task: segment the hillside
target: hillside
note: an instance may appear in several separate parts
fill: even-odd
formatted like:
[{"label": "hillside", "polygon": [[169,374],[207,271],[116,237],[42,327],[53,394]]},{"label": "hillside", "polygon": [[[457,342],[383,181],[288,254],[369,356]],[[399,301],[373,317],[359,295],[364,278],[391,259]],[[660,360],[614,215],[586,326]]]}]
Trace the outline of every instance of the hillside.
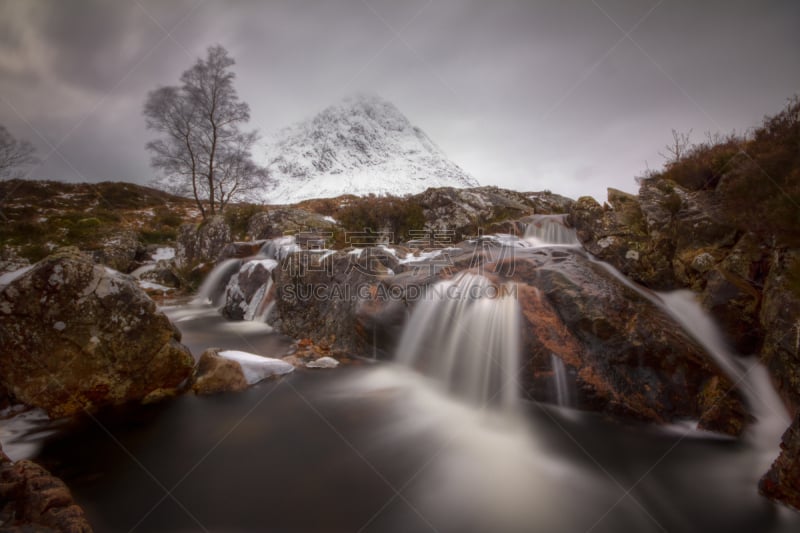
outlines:
[{"label": "hillside", "polygon": [[32,261],[41,259],[56,247],[74,245],[86,250],[100,249],[114,235],[127,231],[135,232],[143,243],[159,244],[172,241],[177,236],[177,229],[182,222],[199,220],[199,213],[193,201],[150,188],[130,183],[108,182],[93,184],[43,181],[11,180],[0,183],[0,194],[3,223],[0,227],[0,248],[6,255],[11,248],[19,255]]}]

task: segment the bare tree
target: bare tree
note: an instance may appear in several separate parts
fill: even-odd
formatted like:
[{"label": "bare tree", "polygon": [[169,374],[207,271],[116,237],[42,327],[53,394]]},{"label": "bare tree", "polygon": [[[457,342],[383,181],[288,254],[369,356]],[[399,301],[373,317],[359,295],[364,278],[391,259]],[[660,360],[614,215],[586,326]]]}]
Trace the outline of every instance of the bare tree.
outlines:
[{"label": "bare tree", "polygon": [[249,121],[249,105],[240,101],[233,85],[235,75],[230,69],[235,63],[224,48],[218,45],[209,48],[205,59],[200,59],[180,77],[182,85],[161,87],[149,93],[143,109],[147,127],[159,133],[161,138],[148,143],[146,147],[152,154],[151,164],[163,173],[156,181],[156,185],[176,193],[194,198],[204,218],[222,212],[229,201],[266,179],[266,171],[253,162],[251,150],[258,138],[257,131],[241,132],[240,125]]},{"label": "bare tree", "polygon": [[679,162],[687,153],[691,146],[690,136],[692,132],[691,128],[688,133],[681,133],[674,129],[671,129],[672,133],[673,141],[665,146],[666,152],[659,152],[659,154],[666,159],[668,164]]},{"label": "bare tree", "polygon": [[38,160],[35,156],[35,148],[30,142],[22,140],[16,140],[4,126],[0,125],[0,180],[21,177],[22,173],[19,167],[35,164]]}]

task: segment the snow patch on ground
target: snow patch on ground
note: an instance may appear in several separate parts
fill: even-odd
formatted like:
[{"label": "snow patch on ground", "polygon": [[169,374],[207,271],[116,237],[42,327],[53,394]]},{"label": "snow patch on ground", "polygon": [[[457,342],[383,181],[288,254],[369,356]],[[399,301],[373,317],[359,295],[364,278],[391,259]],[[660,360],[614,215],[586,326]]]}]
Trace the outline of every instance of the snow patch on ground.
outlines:
[{"label": "snow patch on ground", "polygon": [[217,353],[221,357],[238,362],[242,369],[245,378],[248,384],[252,385],[268,377],[290,373],[295,369],[292,365],[279,359],[269,358],[246,352],[231,350],[227,350]]},{"label": "snow patch on ground", "polygon": [[165,260],[169,260],[175,258],[175,248],[169,247],[159,247],[156,251],[151,257],[153,261]]},{"label": "snow patch on ground", "polygon": [[19,269],[9,272],[0,275],[0,286],[7,285],[23,275],[34,267],[36,265],[29,265]]},{"label": "snow patch on ground", "polygon": [[145,280],[138,280],[138,284],[140,288],[147,290],[156,290],[166,292],[173,290],[172,288],[153,282]]},{"label": "snow patch on ground", "polygon": [[325,369],[335,368],[339,365],[339,361],[329,356],[325,356],[320,358],[309,362],[304,365],[308,368]]}]

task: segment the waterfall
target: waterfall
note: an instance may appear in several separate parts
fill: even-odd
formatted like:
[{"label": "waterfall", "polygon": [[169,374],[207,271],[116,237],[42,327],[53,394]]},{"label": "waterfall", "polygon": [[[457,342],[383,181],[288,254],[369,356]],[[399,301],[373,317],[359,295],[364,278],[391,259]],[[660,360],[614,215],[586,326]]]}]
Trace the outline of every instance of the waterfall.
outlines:
[{"label": "waterfall", "polygon": [[574,407],[573,389],[570,385],[566,367],[562,359],[555,354],[551,354],[550,361],[553,374],[553,379],[555,387],[555,395],[557,405],[565,407]]},{"label": "waterfall", "polygon": [[565,215],[535,215],[530,218],[525,230],[524,239],[532,244],[539,246],[551,246],[555,245],[570,246],[580,246],[575,230],[566,226]]},{"label": "waterfall", "polygon": [[258,255],[265,258],[281,261],[291,253],[303,250],[296,242],[295,236],[285,236],[268,240],[260,250]]},{"label": "waterfall", "polygon": [[751,413],[757,419],[748,434],[759,451],[759,464],[754,466],[760,472],[765,471],[777,454],[781,436],[791,421],[784,405],[771,382],[767,369],[755,357],[747,358],[736,356],[729,348],[721,332],[711,317],[702,307],[690,290],[678,290],[667,293],[659,293],[658,297],[664,309],[705,349],[737,388],[741,391],[746,400]]},{"label": "waterfall", "polygon": [[265,299],[274,284],[271,278],[258,289],[248,304],[244,314],[244,320],[250,321],[255,320],[266,321],[261,319],[264,312],[264,308],[268,308],[270,304],[275,302],[266,302]]},{"label": "waterfall", "polygon": [[203,282],[199,290],[197,296],[191,303],[199,305],[211,304],[212,305],[220,305],[221,299],[224,295],[226,287],[230,278],[239,270],[241,263],[241,259],[227,259],[219,264],[211,271]]},{"label": "waterfall", "polygon": [[508,293],[509,286],[499,287],[483,276],[463,273],[452,279],[438,282],[428,290],[422,301],[418,302],[405,326],[400,340],[396,359],[399,363],[413,368],[435,380],[445,389],[479,408],[489,405],[514,406],[518,397],[517,377],[519,370],[520,330],[519,307],[514,294]]}]

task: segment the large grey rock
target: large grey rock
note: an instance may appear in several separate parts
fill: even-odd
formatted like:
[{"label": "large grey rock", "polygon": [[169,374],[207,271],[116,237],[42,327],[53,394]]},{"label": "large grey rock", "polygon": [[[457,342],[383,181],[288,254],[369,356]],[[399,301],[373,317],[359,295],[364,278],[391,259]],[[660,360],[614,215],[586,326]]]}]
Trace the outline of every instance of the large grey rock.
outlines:
[{"label": "large grey rock", "polygon": [[300,209],[289,207],[272,207],[266,212],[258,213],[252,216],[248,222],[247,234],[253,240],[277,238],[284,235],[317,230],[330,233],[336,225],[321,215]]},{"label": "large grey rock", "polygon": [[133,231],[121,231],[107,239],[99,250],[93,251],[93,256],[96,262],[100,263],[120,272],[127,273],[132,270],[137,260],[144,256],[145,248],[139,240],[138,234]]},{"label": "large grey rock", "polygon": [[216,262],[228,243],[232,240],[230,227],[222,216],[217,215],[209,218],[199,225],[185,224],[180,227],[176,245],[176,265],[181,268],[190,268],[200,263]]},{"label": "large grey rock", "polygon": [[45,409],[51,417],[65,416],[87,409],[154,397],[176,388],[191,372],[193,360],[188,350],[179,343],[180,337],[165,315],[157,310],[154,302],[138,287],[133,279],[102,267],[75,251],[65,251],[44,259],[0,291],[0,388],[4,388],[20,402]]}]

